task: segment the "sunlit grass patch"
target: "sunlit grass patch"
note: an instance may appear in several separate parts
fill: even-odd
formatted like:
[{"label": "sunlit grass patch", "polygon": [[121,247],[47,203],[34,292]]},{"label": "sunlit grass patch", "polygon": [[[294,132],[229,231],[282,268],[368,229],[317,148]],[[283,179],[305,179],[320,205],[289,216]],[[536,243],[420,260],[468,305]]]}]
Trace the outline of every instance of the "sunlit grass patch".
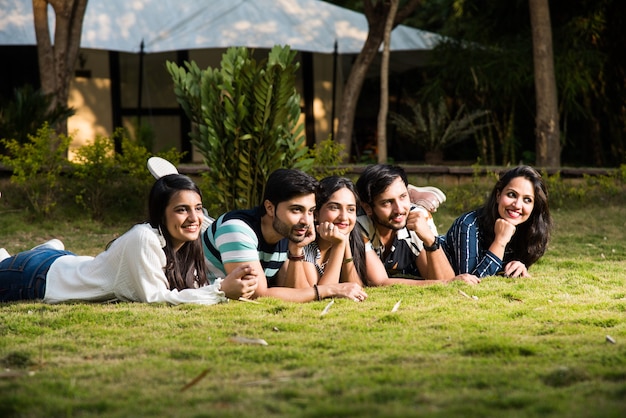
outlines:
[{"label": "sunlit grass patch", "polygon": [[[425,287],[399,286],[366,289],[369,297],[363,304],[337,298],[325,315],[321,315],[329,300],[300,304],[265,298],[257,305],[233,301],[216,306],[116,303],[103,305],[83,303],[51,305],[28,302],[2,304],[0,315],[0,416],[74,416],[141,417],[145,416],[268,417],[519,417],[620,417],[626,414],[626,254],[625,207],[608,205],[600,211],[581,208],[554,211],[558,226],[546,255],[530,270],[532,278],[486,277],[479,286],[469,286],[460,282]],[[19,217],[12,217],[6,237],[10,250],[28,248],[58,234],[78,253],[96,254],[118,231],[124,231],[130,225],[49,224],[44,231],[36,225],[19,225]],[[236,342],[263,339],[267,345]],[[436,214],[451,220],[442,209]]]}]

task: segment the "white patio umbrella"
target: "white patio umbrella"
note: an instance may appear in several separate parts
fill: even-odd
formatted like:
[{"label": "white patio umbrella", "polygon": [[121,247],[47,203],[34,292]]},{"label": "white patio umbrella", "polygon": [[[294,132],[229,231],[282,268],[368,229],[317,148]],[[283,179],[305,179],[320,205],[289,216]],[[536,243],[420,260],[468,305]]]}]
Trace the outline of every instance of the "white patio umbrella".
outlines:
[{"label": "white patio umbrella", "polygon": [[[207,48],[224,48],[234,46],[270,48],[277,44],[290,45],[293,50],[323,53],[355,54],[360,52],[368,33],[368,25],[364,15],[320,0],[89,0],[83,24],[81,48],[129,52],[140,52],[140,44],[145,43],[145,53]],[[32,0],[0,0],[0,45],[36,45],[33,23],[32,10]],[[439,35],[405,26],[398,26],[392,33],[391,50],[431,50],[441,39]],[[54,13],[50,12],[51,28],[54,28]],[[337,51],[333,48],[337,41]]]},{"label": "white patio umbrella", "polygon": [[[331,118],[334,121],[337,55],[359,54],[368,35],[368,24],[364,15],[320,0],[89,0],[83,22],[81,48],[132,53],[140,53],[137,114],[141,115],[143,79],[143,55],[153,53],[238,46],[269,49],[276,45],[289,45],[292,50],[335,55],[333,66]],[[0,0],[0,45],[36,45],[31,0]],[[415,56],[434,48],[443,38],[436,34],[405,26],[398,26],[392,32],[390,48],[399,53],[402,68],[420,65],[422,59]],[[54,12],[49,9],[50,29],[54,29]],[[408,61],[401,55],[410,54]]]}]

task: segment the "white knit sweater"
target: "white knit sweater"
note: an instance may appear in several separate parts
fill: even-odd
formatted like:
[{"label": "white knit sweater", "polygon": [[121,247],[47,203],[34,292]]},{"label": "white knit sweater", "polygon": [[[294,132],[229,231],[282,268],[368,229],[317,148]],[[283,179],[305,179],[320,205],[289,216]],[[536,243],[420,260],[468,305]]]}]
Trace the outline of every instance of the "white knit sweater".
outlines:
[{"label": "white knit sweater", "polygon": [[221,279],[217,279],[214,284],[195,289],[170,290],[164,271],[166,256],[161,247],[158,232],[148,224],[138,224],[114,241],[108,249],[95,257],[70,255],[62,256],[53,262],[47,275],[44,303],[56,303],[70,301],[80,301],[101,302],[114,300],[144,302],[166,302],[170,304],[193,303],[209,305],[227,301],[224,292],[220,291]]}]

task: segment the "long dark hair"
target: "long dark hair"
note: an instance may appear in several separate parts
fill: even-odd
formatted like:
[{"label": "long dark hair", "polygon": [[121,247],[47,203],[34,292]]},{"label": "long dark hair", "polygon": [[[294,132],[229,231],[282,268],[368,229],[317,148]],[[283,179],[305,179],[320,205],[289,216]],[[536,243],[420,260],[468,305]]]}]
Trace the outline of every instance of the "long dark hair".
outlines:
[{"label": "long dark hair", "polygon": [[[355,197],[356,207],[360,207],[360,200],[353,183],[350,179],[344,177],[334,176],[330,176],[320,180],[316,193],[316,213],[330,199],[331,195],[342,188],[346,188],[352,192]],[[366,282],[365,253],[365,245],[363,237],[359,231],[358,225],[355,225],[349,236],[349,244],[351,249],[353,261],[356,271],[359,276],[364,283]]]},{"label": "long dark hair", "polygon": [[[484,206],[478,212],[478,224],[483,244],[489,245],[495,238],[494,228],[495,222],[500,216],[498,210],[498,197],[506,186],[515,178],[523,177],[532,183],[534,191],[534,206],[528,221],[516,226],[516,231],[508,246],[512,253],[513,259],[523,262],[528,268],[544,255],[552,231],[552,220],[549,209],[548,200],[548,193],[543,178],[535,169],[529,166],[518,166],[503,173],[493,189]],[[506,253],[504,263],[512,260]]]},{"label": "long dark hair", "polygon": [[165,219],[165,211],[172,197],[180,191],[187,190],[195,192],[202,198],[201,192],[197,185],[188,177],[180,174],[172,174],[163,177],[156,181],[150,192],[149,199],[149,222],[153,228],[158,228],[164,237],[166,244],[163,249],[166,255],[167,262],[165,272],[171,290],[175,289],[180,290],[208,284],[206,263],[200,238],[184,243],[177,252],[173,251],[171,236],[166,226]]}]

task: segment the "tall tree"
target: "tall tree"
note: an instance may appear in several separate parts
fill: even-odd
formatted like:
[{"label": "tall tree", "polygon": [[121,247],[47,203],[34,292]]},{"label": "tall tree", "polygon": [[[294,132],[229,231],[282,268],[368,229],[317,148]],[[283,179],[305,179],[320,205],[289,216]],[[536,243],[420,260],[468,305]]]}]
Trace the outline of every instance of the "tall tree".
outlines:
[{"label": "tall tree", "polygon": [[[47,94],[53,94],[49,109],[54,109],[59,105],[66,106],[68,101],[70,84],[78,55],[80,44],[83,20],[88,0],[32,0],[35,31],[36,35],[40,77],[42,91]],[[50,30],[48,22],[48,4],[55,11],[54,43],[50,38]],[[67,124],[62,124],[62,131],[67,132]]]},{"label": "tall tree", "polygon": [[[337,133],[337,141],[344,146],[343,161],[348,162],[351,152],[351,140],[356,109],[359,95],[369,67],[377,54],[384,37],[385,24],[391,8],[390,0],[363,0],[364,12],[368,22],[369,30],[367,38],[361,51],[358,55],[352,67],[344,88],[340,109]],[[413,13],[422,0],[408,0],[398,11],[393,23],[394,28]]]},{"label": "tall tree", "polygon": [[548,0],[529,0],[530,16],[533,44],[533,54],[536,100],[536,121],[535,125],[536,143],[536,164],[543,167],[560,167],[560,131],[556,81],[555,77],[550,14]]},{"label": "tall tree", "polygon": [[387,19],[384,32],[383,45],[384,43],[381,63],[380,102],[377,127],[377,139],[378,163],[387,163],[387,139],[386,135],[387,127],[388,103],[389,93],[389,61],[390,49],[391,33],[393,22],[397,13],[399,0],[391,0],[391,7]]}]

